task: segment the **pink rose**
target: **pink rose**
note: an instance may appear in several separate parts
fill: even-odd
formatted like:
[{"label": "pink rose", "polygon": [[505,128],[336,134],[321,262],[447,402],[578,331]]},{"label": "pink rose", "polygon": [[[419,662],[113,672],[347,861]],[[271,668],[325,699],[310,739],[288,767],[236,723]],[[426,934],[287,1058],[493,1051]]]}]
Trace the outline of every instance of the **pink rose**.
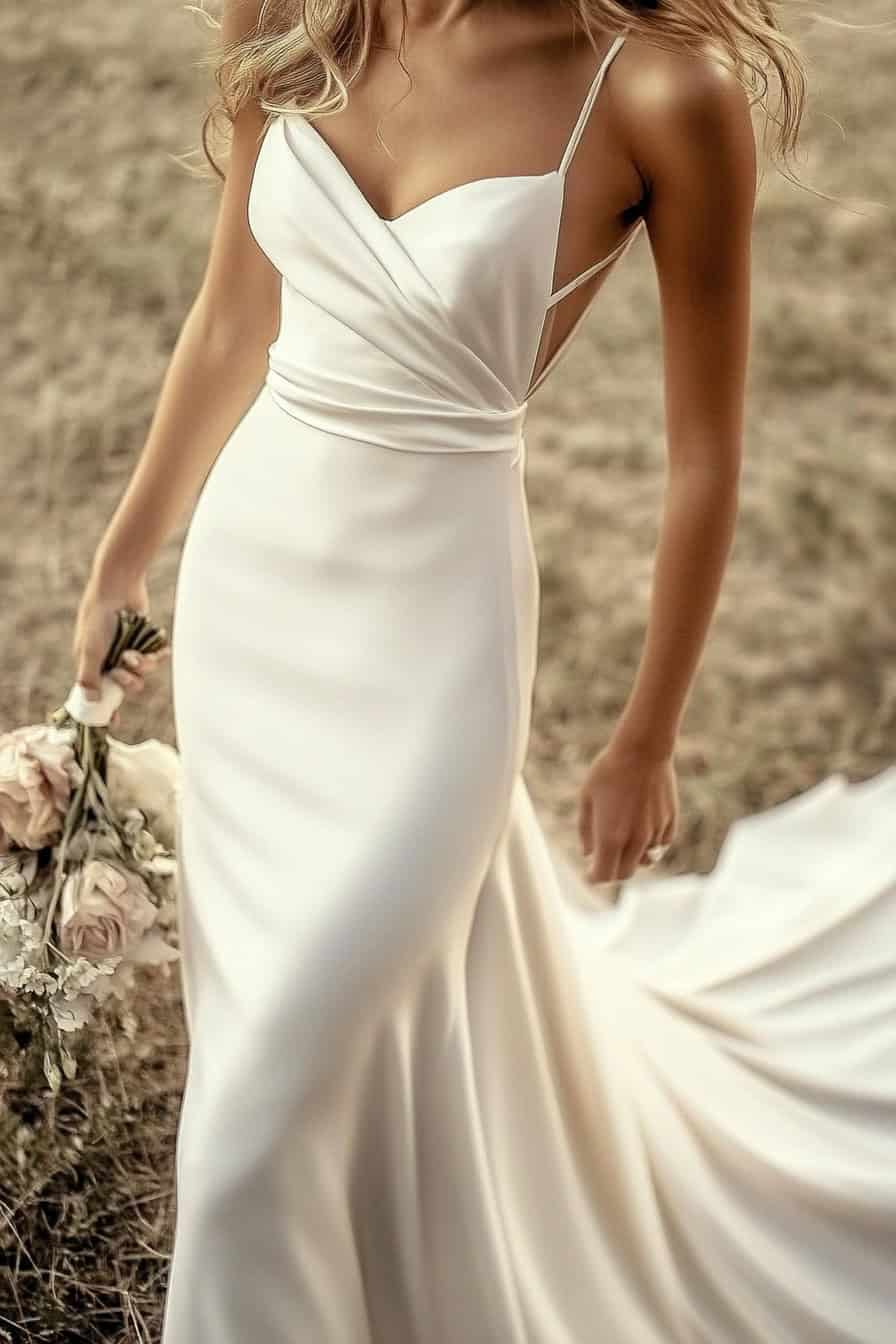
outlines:
[{"label": "pink rose", "polygon": [[45,724],[36,724],[17,728],[0,736],[0,853],[7,853],[13,845],[37,851],[59,839],[73,784],[81,774],[73,752],[74,731]]},{"label": "pink rose", "polygon": [[157,908],[147,894],[148,888],[138,873],[121,869],[104,861],[94,859],[65,879],[61,895],[60,926],[60,945],[64,953],[96,959],[114,955],[130,956],[156,919]]}]

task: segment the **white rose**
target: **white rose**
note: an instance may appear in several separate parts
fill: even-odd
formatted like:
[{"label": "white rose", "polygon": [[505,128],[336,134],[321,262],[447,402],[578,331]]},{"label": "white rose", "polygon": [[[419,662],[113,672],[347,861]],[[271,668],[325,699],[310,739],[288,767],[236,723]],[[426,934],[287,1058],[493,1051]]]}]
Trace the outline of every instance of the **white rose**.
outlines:
[{"label": "white rose", "polygon": [[173,849],[175,844],[177,809],[180,784],[180,756],[175,747],[152,738],[133,744],[120,741],[109,735],[108,742],[107,784],[111,803],[116,813],[124,815],[128,810],[136,808],[143,812],[150,830],[158,841],[167,849]]}]

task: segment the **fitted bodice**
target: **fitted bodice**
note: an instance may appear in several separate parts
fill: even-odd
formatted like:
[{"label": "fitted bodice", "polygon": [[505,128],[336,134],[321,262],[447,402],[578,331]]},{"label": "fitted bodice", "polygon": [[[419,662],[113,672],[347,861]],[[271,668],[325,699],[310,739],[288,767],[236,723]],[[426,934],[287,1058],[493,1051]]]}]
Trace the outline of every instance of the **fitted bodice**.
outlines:
[{"label": "fitted bodice", "polygon": [[481,178],[447,189],[390,220],[378,214],[328,143],[302,114],[278,114],[268,126],[259,150],[249,196],[248,219],[254,238],[282,276],[280,328],[268,352],[267,387],[283,409],[321,429],[390,447],[420,451],[477,451],[513,448],[520,438],[530,395],[548,372],[580,323],[576,323],[537,378],[532,380],[548,312],[555,303],[624,252],[642,221],[638,221],[615,250],[558,290],[553,285],[568,165],[607,69],[625,37],[618,36],[602,60],[558,169],[544,174]]}]

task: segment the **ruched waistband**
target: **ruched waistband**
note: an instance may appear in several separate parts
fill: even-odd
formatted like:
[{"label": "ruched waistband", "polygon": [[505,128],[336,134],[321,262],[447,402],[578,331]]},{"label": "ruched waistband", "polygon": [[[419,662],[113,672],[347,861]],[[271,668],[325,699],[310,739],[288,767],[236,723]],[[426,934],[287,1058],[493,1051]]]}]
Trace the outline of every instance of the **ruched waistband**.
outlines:
[{"label": "ruched waistband", "polygon": [[309,388],[300,388],[270,364],[264,385],[272,400],[286,413],[314,428],[342,437],[401,451],[418,452],[507,452],[520,454],[527,403],[502,410],[464,406],[445,401],[429,401],[421,397],[379,402],[375,397],[365,398],[363,389],[358,387],[358,397],[350,405],[317,396]]}]

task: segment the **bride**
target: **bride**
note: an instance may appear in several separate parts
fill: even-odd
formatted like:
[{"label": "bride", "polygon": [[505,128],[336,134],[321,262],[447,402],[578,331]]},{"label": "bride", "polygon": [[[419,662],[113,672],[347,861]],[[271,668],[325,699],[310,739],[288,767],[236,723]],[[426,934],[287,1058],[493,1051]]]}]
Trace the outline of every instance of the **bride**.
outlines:
[{"label": "bride", "polygon": [[[94,696],[119,606],[148,610],[147,570],[164,541],[189,516],[174,602],[172,686],[183,781],[177,830],[183,987],[191,1050],[176,1142],[177,1216],[162,1344],[889,1344],[893,1329],[896,1091],[896,768],[857,786],[835,774],[804,795],[733,825],[709,877],[650,875],[678,831],[675,741],[721,585],[736,516],[748,347],[750,246],[757,166],[749,102],[771,67],[785,89],[772,147],[782,156],[797,141],[803,69],[768,0],[499,0],[229,0],[215,66],[233,141],[205,276],[172,357],[144,453],[98,549],[74,630],[78,681]],[[609,271],[643,231],[655,262],[663,313],[668,470],[647,637],[628,703],[580,786],[581,874],[548,844],[524,784],[540,598],[525,489],[527,402],[567,348]],[[134,695],[159,661],[145,658],[112,675]],[[618,903],[598,909],[592,888],[620,884]]]}]

